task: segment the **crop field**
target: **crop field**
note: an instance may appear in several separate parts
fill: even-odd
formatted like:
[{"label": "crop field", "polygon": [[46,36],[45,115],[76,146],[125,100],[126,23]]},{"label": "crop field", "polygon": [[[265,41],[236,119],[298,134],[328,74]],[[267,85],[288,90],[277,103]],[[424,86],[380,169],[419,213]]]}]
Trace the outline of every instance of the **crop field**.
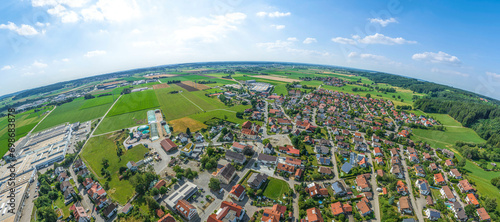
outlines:
[{"label": "crop field", "polygon": [[155,90],[158,100],[158,101],[167,121],[176,119],[180,118],[197,113],[202,112],[199,108],[189,101],[182,95],[178,93],[176,94],[170,94],[169,91],[183,89],[175,85],[175,87],[172,87]]},{"label": "crop field", "polygon": [[194,87],[194,84],[185,84],[185,82],[191,82],[189,81],[184,81],[180,83],[176,83],[176,85],[182,87],[183,89],[188,91],[189,92],[198,91],[199,89]]},{"label": "crop field", "polygon": [[182,132],[186,132],[186,128],[190,128],[191,132],[194,132],[207,127],[206,125],[199,121],[191,118],[189,117],[184,117],[182,118],[170,121],[169,124],[169,125],[173,127],[174,133]]},{"label": "crop field", "polygon": [[103,156],[109,161],[109,165],[107,169],[111,174],[111,179],[109,182],[109,190],[107,190],[108,195],[122,205],[126,204],[129,199],[132,198],[135,193],[134,188],[128,180],[119,180],[119,174],[116,173],[120,167],[126,167],[127,162],[132,161],[136,162],[144,158],[144,154],[149,151],[142,144],[134,147],[128,150],[124,150],[124,154],[119,158],[117,155],[115,141],[122,141],[127,137],[127,133],[114,133],[114,134],[95,137],[90,138],[87,144],[83,149],[81,156],[89,168],[101,182],[106,180],[101,176],[101,170],[103,167],[102,162]]},{"label": "crop field", "polygon": [[269,181],[263,193],[263,195],[271,199],[278,200],[280,200],[286,192],[288,192],[290,188],[286,181],[281,180],[270,177],[269,176]]},{"label": "crop field", "polygon": [[41,122],[35,130],[35,131],[39,131],[53,127],[67,122],[71,123],[78,122],[83,122],[91,120],[96,119],[103,116],[110,107],[111,107],[112,103],[109,103],[104,105],[96,106],[84,109],[79,109],[85,102],[82,97],[69,103],[67,103],[57,107],[54,111]]},{"label": "crop field", "polygon": [[131,112],[142,110],[147,110],[156,108],[160,107],[154,90],[146,90],[144,91],[136,92],[125,95],[123,95],[120,99],[110,111],[107,116],[113,116]]},{"label": "crop field", "polygon": [[112,99],[116,99],[119,97],[117,96],[110,95],[108,96],[98,97],[91,99],[86,100],[80,108],[80,109],[84,109],[102,105],[113,103],[115,101]]},{"label": "crop field", "polygon": [[140,111],[131,112],[113,116],[107,116],[104,118],[95,132],[95,135],[97,135],[113,131],[120,130],[125,128],[129,128],[134,126],[147,124],[147,110],[138,110]]},{"label": "crop field", "polygon": [[169,81],[179,80],[180,81],[192,81],[203,80],[207,80],[211,79],[211,78],[204,76],[192,74],[183,74],[185,75],[180,75],[172,77],[165,78],[161,78],[160,81],[164,83],[168,82]]},{"label": "crop field", "polygon": [[266,79],[276,81],[288,82],[290,83],[300,81],[297,79],[292,79],[283,77],[268,75],[259,75],[254,77],[259,78]]},{"label": "crop field", "polygon": [[158,89],[170,87],[170,85],[166,83],[161,83],[163,84],[158,84],[153,86],[153,89]]}]

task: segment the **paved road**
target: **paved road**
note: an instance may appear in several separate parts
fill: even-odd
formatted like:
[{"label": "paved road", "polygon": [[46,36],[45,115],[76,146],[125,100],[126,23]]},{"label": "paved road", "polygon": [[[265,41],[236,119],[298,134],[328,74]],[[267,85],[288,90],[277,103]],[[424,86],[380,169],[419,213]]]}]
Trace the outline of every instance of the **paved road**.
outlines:
[{"label": "paved road", "polygon": [[371,153],[367,155],[369,163],[370,163],[372,172],[372,175],[370,180],[372,188],[373,194],[372,206],[373,206],[375,214],[375,218],[373,221],[381,222],[381,216],[379,200],[379,196],[377,190],[376,192],[377,186],[377,178],[376,180],[377,175],[375,170],[374,169],[373,159]]},{"label": "paved road", "polygon": [[404,158],[403,147],[402,145],[398,145],[400,146],[400,151],[401,161],[403,166],[406,183],[409,190],[411,203],[414,209],[415,214],[420,222],[424,222],[424,218],[422,212],[422,208],[417,205],[416,203],[417,203],[413,194],[413,190],[410,177],[408,172],[408,168],[406,162]]}]

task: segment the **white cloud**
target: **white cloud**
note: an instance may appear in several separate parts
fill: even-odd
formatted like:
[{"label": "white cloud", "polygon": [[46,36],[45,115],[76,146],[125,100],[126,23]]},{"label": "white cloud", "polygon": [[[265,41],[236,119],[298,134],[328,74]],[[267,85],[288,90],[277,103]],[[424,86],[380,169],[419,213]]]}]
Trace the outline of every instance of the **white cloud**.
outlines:
[{"label": "white cloud", "polygon": [[314,38],[308,37],[303,41],[304,44],[308,44],[315,43],[318,41]]},{"label": "white cloud", "polygon": [[182,20],[186,23],[182,25],[187,28],[174,31],[174,36],[178,43],[195,40],[195,41],[208,42],[214,42],[218,41],[222,38],[225,38],[228,32],[238,30],[238,25],[242,23],[246,18],[246,14],[238,12],[233,13],[228,13],[224,15],[213,16],[209,17],[193,17]]},{"label": "white cloud", "polygon": [[140,34],[143,32],[141,30],[137,29],[133,29],[131,32],[131,34]]},{"label": "white cloud", "polygon": [[274,12],[259,12],[255,14],[259,17],[266,17],[266,16],[271,18],[275,18],[289,16],[292,14],[289,12],[285,12],[287,13],[283,12],[276,11]]},{"label": "white cloud", "polygon": [[486,72],[486,75],[493,78],[497,78],[500,79],[500,74],[495,73],[491,72]]},{"label": "white cloud", "polygon": [[360,43],[369,44],[383,44],[387,45],[406,44],[414,44],[418,42],[414,41],[410,41],[403,39],[405,38],[399,37],[395,38],[389,37],[379,33],[377,33],[373,35],[366,36],[362,38],[356,35],[352,38],[355,39]]},{"label": "white cloud", "polygon": [[96,4],[89,7],[85,9],[82,9],[81,14],[85,21],[101,21],[106,20],[112,22],[119,22],[134,19],[142,16],[141,10],[135,0],[99,0]]},{"label": "white cloud", "polygon": [[379,18],[371,18],[368,20],[372,23],[377,23],[381,25],[382,27],[386,27],[388,24],[393,23],[397,23],[398,21],[394,18],[384,19],[386,20]]},{"label": "white cloud", "polygon": [[414,54],[412,57],[413,60],[423,61],[433,63],[443,64],[452,65],[460,65],[461,61],[455,56],[453,56],[441,51],[437,52],[439,53],[430,52],[426,52]]},{"label": "white cloud", "polygon": [[290,37],[286,39],[288,40],[286,41],[297,41],[299,40],[295,37]]},{"label": "white cloud", "polygon": [[75,12],[71,10],[67,10],[65,6],[58,4],[60,5],[57,5],[53,8],[47,10],[48,13],[50,14],[58,17],[61,18],[61,22],[66,23],[72,23],[77,22],[80,20],[80,16]]},{"label": "white cloud", "polygon": [[12,66],[8,65],[5,66],[0,69],[0,71],[2,71],[9,70],[13,68]]},{"label": "white cloud", "polygon": [[348,38],[338,37],[334,38],[332,38],[331,41],[342,44],[346,44],[355,45],[356,43],[356,41],[352,39]]},{"label": "white cloud", "polygon": [[376,62],[389,64],[394,65],[401,65],[401,63],[393,61],[390,59],[384,56],[372,54],[364,53],[351,52],[348,56],[349,58],[360,59]]},{"label": "white cloud", "polygon": [[67,58],[62,59],[61,61],[65,62],[69,62],[70,60]]},{"label": "white cloud", "polygon": [[468,77],[470,76],[469,74],[456,71],[452,70],[440,69],[436,68],[432,68],[431,71],[431,72],[444,74],[451,75],[455,75],[464,77]]},{"label": "white cloud", "polygon": [[36,60],[35,60],[33,64],[31,65],[36,68],[41,68],[39,69],[43,68],[46,68],[48,65],[44,63],[40,62]]},{"label": "white cloud", "polygon": [[322,52],[313,50],[309,50],[299,49],[292,47],[294,44],[293,42],[288,40],[289,41],[287,41],[278,40],[274,42],[256,43],[257,47],[266,49],[268,51],[284,51],[288,53],[298,54],[302,55],[323,56],[328,56],[331,54],[327,52]]},{"label": "white cloud", "polygon": [[60,5],[65,5],[72,8],[75,7],[82,7],[88,3],[90,1],[88,0],[32,0],[32,6],[35,7],[53,6]]},{"label": "white cloud", "polygon": [[93,50],[95,51],[90,51],[85,54],[84,56],[89,58],[92,57],[106,54],[106,51],[102,50]]},{"label": "white cloud", "polygon": [[276,29],[279,30],[286,28],[285,27],[285,25],[273,25],[275,24],[271,25],[271,27]]},{"label": "white cloud", "polygon": [[0,29],[7,29],[15,32],[19,35],[26,36],[30,36],[39,34],[39,32],[33,27],[29,25],[23,24],[19,27],[15,24],[11,22],[8,22],[8,24],[0,24]]},{"label": "white cloud", "polygon": [[50,26],[50,23],[45,23],[37,22],[35,25],[39,27],[43,27]]}]

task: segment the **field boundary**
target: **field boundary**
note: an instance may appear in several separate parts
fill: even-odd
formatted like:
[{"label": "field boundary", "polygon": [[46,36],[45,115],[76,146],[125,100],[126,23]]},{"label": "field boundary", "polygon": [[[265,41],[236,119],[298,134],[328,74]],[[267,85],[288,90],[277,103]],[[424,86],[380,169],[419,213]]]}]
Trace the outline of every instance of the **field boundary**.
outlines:
[{"label": "field boundary", "polygon": [[199,106],[195,103],[189,99],[181,93],[179,94],[181,95],[187,100],[193,104],[197,107],[202,111],[206,111],[204,110]]}]

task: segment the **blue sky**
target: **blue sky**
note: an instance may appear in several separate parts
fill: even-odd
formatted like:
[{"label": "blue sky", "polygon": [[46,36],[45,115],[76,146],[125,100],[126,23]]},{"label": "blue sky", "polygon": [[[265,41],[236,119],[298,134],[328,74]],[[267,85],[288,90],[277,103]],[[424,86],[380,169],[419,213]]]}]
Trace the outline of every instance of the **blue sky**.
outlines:
[{"label": "blue sky", "polygon": [[500,65],[498,37],[500,33],[500,1],[401,1],[395,0],[373,1],[317,0],[301,1],[185,0],[181,1],[159,0],[142,1],[121,0],[6,0],[0,7],[0,72],[1,82],[0,95],[66,80],[140,67],[189,62],[222,61],[276,61],[299,62],[342,66],[387,72],[445,84],[500,99]]}]

